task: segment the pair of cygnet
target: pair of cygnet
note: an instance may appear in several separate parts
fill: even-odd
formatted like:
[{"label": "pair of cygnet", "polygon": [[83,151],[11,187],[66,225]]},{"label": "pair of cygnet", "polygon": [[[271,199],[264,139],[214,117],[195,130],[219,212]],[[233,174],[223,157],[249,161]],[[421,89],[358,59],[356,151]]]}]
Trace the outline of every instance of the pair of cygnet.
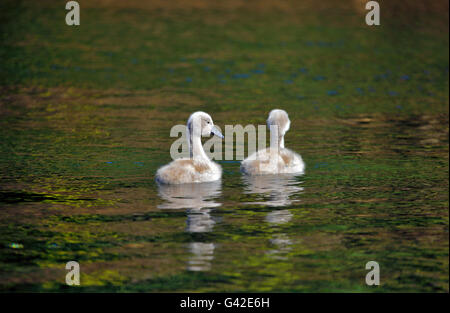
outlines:
[{"label": "pair of cygnet", "polygon": [[[211,182],[221,179],[222,169],[217,163],[211,161],[206,154],[201,143],[201,137],[213,135],[224,138],[218,129],[214,127],[213,121],[210,115],[204,112],[195,112],[189,118],[187,124],[188,138],[190,158],[180,158],[158,169],[156,175],[156,179],[159,183],[166,184],[177,184]],[[251,175],[278,174],[284,174],[303,173],[305,165],[300,155],[284,147],[284,136],[290,127],[290,121],[287,113],[283,110],[275,109],[270,112],[267,120],[267,124],[271,133],[271,147],[256,152],[241,162],[241,170],[244,174]]]}]

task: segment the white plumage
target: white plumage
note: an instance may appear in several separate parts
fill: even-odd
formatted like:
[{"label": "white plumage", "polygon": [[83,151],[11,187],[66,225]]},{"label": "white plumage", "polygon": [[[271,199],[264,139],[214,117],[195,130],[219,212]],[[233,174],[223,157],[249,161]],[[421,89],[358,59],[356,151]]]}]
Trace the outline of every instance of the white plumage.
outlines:
[{"label": "white plumage", "polygon": [[156,180],[162,184],[173,184],[196,183],[215,181],[221,179],[222,169],[218,164],[210,160],[203,149],[201,141],[201,136],[209,136],[213,134],[223,138],[223,136],[216,127],[215,129],[211,116],[204,112],[195,112],[188,118],[187,127],[189,144],[190,158],[183,158],[175,160],[159,169],[156,174]]},{"label": "white plumage", "polygon": [[267,121],[267,125],[270,130],[270,147],[256,152],[241,162],[241,171],[246,174],[251,175],[302,173],[304,172],[305,165],[300,155],[284,147],[284,136],[290,127],[290,121],[287,113],[283,110],[275,109],[270,112]]}]

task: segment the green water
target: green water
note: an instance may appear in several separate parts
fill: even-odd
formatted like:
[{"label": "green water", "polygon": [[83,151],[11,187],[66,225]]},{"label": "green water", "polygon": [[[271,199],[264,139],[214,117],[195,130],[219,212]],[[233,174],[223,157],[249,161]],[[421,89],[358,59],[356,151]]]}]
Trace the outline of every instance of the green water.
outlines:
[{"label": "green water", "polygon": [[[60,8],[37,8],[25,1],[15,8],[7,0],[3,13],[0,82],[0,291],[32,291],[97,292],[114,291],[165,292],[176,291],[375,292],[448,292],[449,259],[448,202],[448,32],[381,27],[373,31],[359,25],[357,19],[340,19],[331,25],[313,20],[280,19],[280,12],[220,15],[216,12],[158,14],[138,9],[84,9],[81,27],[76,30],[65,25]],[[218,161],[223,169],[222,182],[161,188],[153,181],[156,170],[171,160],[169,150],[174,138],[169,137],[172,125],[185,123],[190,113],[199,110],[207,111],[222,129],[226,124],[263,125],[271,108],[285,108],[293,121],[284,141],[287,147],[302,155],[307,167],[304,176],[271,176],[252,179],[241,176],[238,162]],[[81,264],[81,286],[65,286],[66,262],[73,260]],[[366,263],[373,260],[381,265],[381,286],[366,286]]]}]

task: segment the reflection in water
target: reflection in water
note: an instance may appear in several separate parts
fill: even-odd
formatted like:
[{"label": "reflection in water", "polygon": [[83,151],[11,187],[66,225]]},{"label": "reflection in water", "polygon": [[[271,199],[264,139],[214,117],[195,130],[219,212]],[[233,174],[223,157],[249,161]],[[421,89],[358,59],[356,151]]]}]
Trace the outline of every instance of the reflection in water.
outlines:
[{"label": "reflection in water", "polygon": [[285,234],[283,233],[279,233],[281,234],[276,234],[270,239],[270,243],[274,246],[274,249],[268,250],[266,253],[270,256],[275,259],[283,260],[287,260],[287,256],[286,255],[292,248],[291,246],[293,243],[289,237]]},{"label": "reflection in water", "polygon": [[[159,194],[162,199],[167,201],[163,204],[159,205],[158,208],[163,209],[187,209],[186,231],[190,233],[200,233],[212,231],[216,222],[210,214],[211,208],[216,207],[222,204],[214,201],[214,199],[221,195],[221,180],[216,182],[173,185],[159,185]],[[194,271],[207,271],[211,269],[211,263],[214,258],[215,243],[191,242],[188,246],[190,256],[188,261],[187,270]]]},{"label": "reflection in water", "polygon": [[[257,201],[250,203],[255,204],[265,205],[273,207],[280,207],[287,206],[294,202],[300,200],[295,200],[289,199],[294,195],[303,191],[303,188],[298,186],[299,183],[296,178],[299,175],[262,175],[260,176],[245,176],[244,179],[247,185],[245,189],[244,193],[249,194],[253,194],[257,196]],[[271,257],[278,260],[287,260],[287,253],[291,251],[293,242],[285,233],[276,233],[270,240],[271,245],[275,247],[265,253]],[[293,214],[287,209],[275,210],[267,214],[265,221],[275,227],[285,224],[291,221]]]},{"label": "reflection in water", "polygon": [[189,209],[186,224],[186,231],[192,233],[197,233],[208,232],[212,231],[213,227],[214,227],[215,223],[214,219],[210,216],[210,209]]},{"label": "reflection in water", "polygon": [[[270,239],[270,243],[275,246],[274,248],[266,252],[266,253],[275,259],[286,260],[287,258],[285,255],[292,249],[291,247],[292,243],[291,239],[284,233],[280,233],[276,234]],[[283,224],[287,223],[292,220],[293,215],[289,210],[285,209],[286,210],[276,210],[268,213],[265,219],[267,222],[273,226],[279,226]]]},{"label": "reflection in water", "polygon": [[191,254],[190,259],[189,257],[188,263],[187,270],[194,271],[207,271],[211,269],[211,263],[214,258],[214,251],[215,247],[214,243],[193,242],[189,244],[189,250]]},{"label": "reflection in water", "polygon": [[221,195],[221,181],[214,181],[216,182],[204,183],[181,184],[175,185],[158,185],[158,195],[167,202],[158,206],[159,209],[195,209],[210,208],[220,206],[221,204],[214,201],[215,198]]},{"label": "reflection in water", "polygon": [[283,174],[285,175],[270,175],[248,176],[244,176],[244,180],[247,186],[245,187],[244,194],[253,194],[258,195],[257,201],[248,203],[245,204],[257,204],[275,207],[286,206],[299,200],[291,200],[290,197],[301,192],[303,188],[298,186],[299,183],[296,178],[298,175]]},{"label": "reflection in water", "polygon": [[266,218],[265,218],[268,223],[277,225],[282,224],[289,222],[292,218],[292,214],[289,210],[285,209],[287,210],[276,210],[271,212],[267,214]]}]

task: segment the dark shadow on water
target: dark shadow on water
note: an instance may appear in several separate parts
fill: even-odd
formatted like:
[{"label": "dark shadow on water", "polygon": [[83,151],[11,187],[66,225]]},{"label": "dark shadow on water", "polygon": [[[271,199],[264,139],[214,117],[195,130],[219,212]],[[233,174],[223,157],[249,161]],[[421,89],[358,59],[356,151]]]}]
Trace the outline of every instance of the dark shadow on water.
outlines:
[{"label": "dark shadow on water", "polygon": [[[12,204],[24,202],[41,202],[45,201],[54,202],[66,202],[69,200],[61,196],[58,197],[53,195],[41,193],[35,193],[20,191],[0,191],[0,203],[7,203]],[[88,198],[80,198],[72,199],[71,197],[70,201],[93,201],[96,199]]]},{"label": "dark shadow on water", "polygon": [[19,191],[3,191],[1,192],[0,193],[0,203],[10,203],[31,202],[41,202],[47,200],[57,200],[57,198],[45,194],[31,193]]}]

